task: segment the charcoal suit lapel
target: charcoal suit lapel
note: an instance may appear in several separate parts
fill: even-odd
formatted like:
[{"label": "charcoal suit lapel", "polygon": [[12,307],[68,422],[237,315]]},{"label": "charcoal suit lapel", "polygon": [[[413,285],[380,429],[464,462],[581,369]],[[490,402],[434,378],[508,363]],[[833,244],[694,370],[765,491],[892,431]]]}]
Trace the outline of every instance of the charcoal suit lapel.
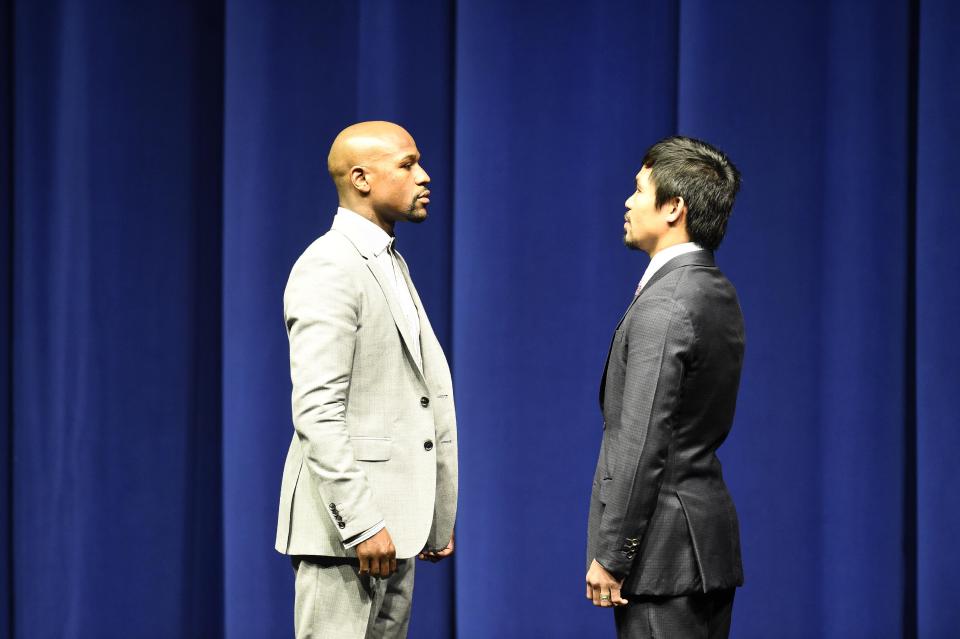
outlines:
[{"label": "charcoal suit lapel", "polygon": [[699,250],[680,255],[670,260],[656,272],[633,299],[624,312],[617,324],[609,346],[599,389],[599,403],[602,412],[604,403],[603,401],[608,368],[616,334],[622,324],[641,296],[651,289],[653,285],[672,271],[682,267],[692,265],[715,266],[712,251]]}]

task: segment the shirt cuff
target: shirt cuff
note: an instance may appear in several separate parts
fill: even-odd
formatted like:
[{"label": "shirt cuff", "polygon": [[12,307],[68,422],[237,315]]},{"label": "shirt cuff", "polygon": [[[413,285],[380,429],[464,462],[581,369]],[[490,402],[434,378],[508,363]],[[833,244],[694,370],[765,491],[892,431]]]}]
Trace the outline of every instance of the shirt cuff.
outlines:
[{"label": "shirt cuff", "polygon": [[355,546],[367,540],[385,528],[385,523],[383,519],[365,531],[344,542],[345,549],[353,548]]}]

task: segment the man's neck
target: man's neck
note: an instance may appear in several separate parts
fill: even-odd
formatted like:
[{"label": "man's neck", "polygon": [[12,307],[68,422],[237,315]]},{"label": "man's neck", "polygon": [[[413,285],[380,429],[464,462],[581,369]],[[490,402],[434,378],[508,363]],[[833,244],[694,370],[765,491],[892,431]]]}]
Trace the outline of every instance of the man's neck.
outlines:
[{"label": "man's neck", "polygon": [[381,219],[370,207],[363,204],[353,204],[345,203],[341,201],[338,205],[353,212],[381,228],[385,232],[392,237],[395,237],[394,228],[394,222]]},{"label": "man's neck", "polygon": [[687,234],[683,234],[682,236],[665,236],[661,238],[658,241],[656,245],[648,254],[651,259],[658,253],[672,246],[692,242]]}]

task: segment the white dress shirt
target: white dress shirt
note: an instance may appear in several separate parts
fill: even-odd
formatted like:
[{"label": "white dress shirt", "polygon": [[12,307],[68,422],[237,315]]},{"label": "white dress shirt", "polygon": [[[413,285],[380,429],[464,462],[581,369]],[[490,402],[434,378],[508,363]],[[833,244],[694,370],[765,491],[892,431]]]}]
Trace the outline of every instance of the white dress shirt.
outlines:
[{"label": "white dress shirt", "polygon": [[651,259],[640,281],[636,290],[635,295],[639,294],[643,288],[656,273],[660,269],[669,261],[674,258],[684,254],[704,249],[694,242],[687,242],[668,247],[656,253]]},{"label": "white dress shirt", "polygon": [[[395,239],[378,226],[355,212],[339,206],[332,225],[333,230],[349,228],[352,237],[359,237],[364,244],[364,248],[374,256],[376,266],[391,284],[413,336],[414,358],[422,365],[422,358],[420,348],[420,325],[417,309],[393,247]],[[386,526],[382,520],[370,528],[344,543],[344,548],[351,548],[372,537]]]}]

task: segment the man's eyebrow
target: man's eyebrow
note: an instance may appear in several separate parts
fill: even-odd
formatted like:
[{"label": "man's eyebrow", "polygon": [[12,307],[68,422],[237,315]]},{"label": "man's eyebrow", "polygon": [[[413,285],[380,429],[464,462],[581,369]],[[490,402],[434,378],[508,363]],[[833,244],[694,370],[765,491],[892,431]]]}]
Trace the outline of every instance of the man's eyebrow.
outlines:
[{"label": "man's eyebrow", "polygon": [[400,161],[401,163],[410,160],[417,161],[419,157],[419,154],[411,153],[403,157]]}]

